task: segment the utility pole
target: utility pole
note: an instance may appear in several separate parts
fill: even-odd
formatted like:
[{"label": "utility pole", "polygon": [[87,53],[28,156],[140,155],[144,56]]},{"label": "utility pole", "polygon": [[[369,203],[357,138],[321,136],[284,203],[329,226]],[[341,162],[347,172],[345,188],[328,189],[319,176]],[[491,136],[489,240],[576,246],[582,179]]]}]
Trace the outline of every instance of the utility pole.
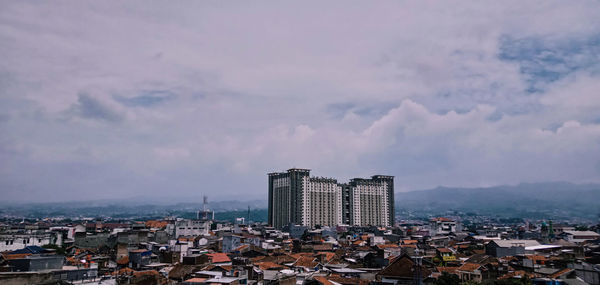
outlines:
[{"label": "utility pole", "polygon": [[415,252],[414,261],[415,268],[414,269],[415,275],[414,280],[414,284],[417,285],[422,285],[422,274],[421,270],[422,262],[422,256],[420,256],[420,251],[418,248]]}]

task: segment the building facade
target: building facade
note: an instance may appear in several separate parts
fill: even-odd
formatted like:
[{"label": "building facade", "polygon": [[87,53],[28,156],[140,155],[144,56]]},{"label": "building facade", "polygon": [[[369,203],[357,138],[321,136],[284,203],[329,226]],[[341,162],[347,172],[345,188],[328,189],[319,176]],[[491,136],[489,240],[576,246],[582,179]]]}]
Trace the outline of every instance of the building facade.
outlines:
[{"label": "building facade", "polygon": [[381,226],[392,226],[394,222],[394,195],[393,176],[375,175],[369,179],[359,178],[352,179],[349,183],[340,183],[334,178],[310,177],[310,170],[293,168],[286,172],[268,173],[269,187],[269,197],[268,220],[269,224],[277,228],[282,228],[291,223],[311,227],[318,225],[325,226],[334,226],[344,224],[362,226],[372,225]]}]

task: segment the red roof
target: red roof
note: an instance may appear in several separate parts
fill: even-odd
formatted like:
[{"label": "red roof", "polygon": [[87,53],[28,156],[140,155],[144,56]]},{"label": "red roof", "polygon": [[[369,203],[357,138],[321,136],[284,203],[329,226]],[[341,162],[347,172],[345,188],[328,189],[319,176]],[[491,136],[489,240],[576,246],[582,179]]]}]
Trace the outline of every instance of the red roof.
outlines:
[{"label": "red roof", "polygon": [[456,274],[458,267],[436,267],[436,269],[440,272],[446,272],[450,274]]},{"label": "red roof", "polygon": [[395,244],[380,244],[376,246],[380,249],[391,248],[398,248],[399,246]]},{"label": "red roof", "polygon": [[241,251],[249,247],[249,245],[245,244],[243,245],[242,245],[235,249],[235,251]]},{"label": "red roof", "polygon": [[195,277],[197,278],[193,278],[185,280],[184,282],[193,283],[205,283],[203,282],[207,280],[207,278],[199,278]]},{"label": "red roof", "polygon": [[549,277],[554,279],[558,278],[563,275],[570,272],[574,271],[574,269],[569,268],[565,268],[555,273],[550,275]]},{"label": "red roof", "polygon": [[276,270],[288,268],[286,266],[282,265],[272,262],[261,262],[254,265],[257,265],[261,270],[265,270],[276,269]]},{"label": "red roof", "polygon": [[522,270],[517,270],[519,271],[509,272],[497,278],[500,280],[509,279],[517,277],[523,277],[525,276],[529,278],[536,278],[541,276],[539,274],[527,272]]},{"label": "red roof", "polygon": [[467,262],[458,268],[459,271],[463,271],[472,272],[476,270],[481,267],[481,265],[476,263],[471,263]]},{"label": "red roof", "polygon": [[320,283],[324,285],[334,285],[331,281],[327,280],[324,276],[317,276],[313,278],[318,281]]},{"label": "red roof", "polygon": [[294,266],[298,267],[313,268],[317,266],[318,264],[313,257],[304,256],[300,258],[294,263]]},{"label": "red roof", "polygon": [[216,263],[231,262],[230,258],[224,253],[210,253],[212,254],[207,254],[210,258],[212,263]]},{"label": "red roof", "polygon": [[437,218],[433,218],[429,220],[432,221],[447,222],[453,222],[454,220],[447,218],[443,217],[439,217]]},{"label": "red roof", "polygon": [[129,257],[127,256],[125,256],[121,258],[116,261],[118,263],[116,264],[123,265],[127,265],[129,262]]},{"label": "red roof", "polygon": [[21,254],[4,254],[2,255],[5,260],[19,259],[24,258],[27,256],[32,255],[29,253],[23,253]]}]

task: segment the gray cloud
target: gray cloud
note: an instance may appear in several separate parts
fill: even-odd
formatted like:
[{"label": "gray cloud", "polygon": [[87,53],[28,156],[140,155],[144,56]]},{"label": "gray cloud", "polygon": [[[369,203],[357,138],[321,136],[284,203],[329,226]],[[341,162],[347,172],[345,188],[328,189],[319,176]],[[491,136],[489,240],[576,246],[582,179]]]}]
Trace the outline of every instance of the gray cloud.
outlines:
[{"label": "gray cloud", "polygon": [[77,103],[73,104],[68,111],[68,113],[76,115],[82,117],[82,118],[102,120],[112,122],[118,122],[124,120],[124,114],[115,109],[108,104],[86,93],[79,93]]},{"label": "gray cloud", "polygon": [[558,39],[539,37],[532,37],[517,39],[507,36],[501,37],[500,42],[500,52],[499,56],[502,60],[513,61],[519,63],[521,73],[525,75],[529,92],[543,91],[545,86],[549,83],[556,81],[582,69],[589,69],[593,72],[600,72],[600,34],[593,34],[582,37],[574,36]]},{"label": "gray cloud", "polygon": [[23,193],[36,199],[99,198],[170,193],[183,196],[205,192],[215,198],[264,197],[266,172],[294,166],[312,168],[317,175],[331,175],[342,179],[379,173],[396,175],[400,191],[439,186],[476,186],[539,181],[599,182],[600,102],[597,95],[600,63],[597,57],[600,5],[596,2],[501,2],[441,3],[434,7],[418,2],[333,2],[223,4],[192,2],[143,5],[128,2],[137,9],[125,9],[110,2],[7,2],[0,11],[0,115],[0,143],[0,193],[7,199],[23,199]]},{"label": "gray cloud", "polygon": [[151,107],[155,105],[163,103],[167,101],[175,99],[175,95],[170,91],[158,90],[151,90],[149,91],[142,91],[140,95],[135,96],[131,97],[117,96],[119,95],[113,96],[114,99],[124,105],[130,107]]}]

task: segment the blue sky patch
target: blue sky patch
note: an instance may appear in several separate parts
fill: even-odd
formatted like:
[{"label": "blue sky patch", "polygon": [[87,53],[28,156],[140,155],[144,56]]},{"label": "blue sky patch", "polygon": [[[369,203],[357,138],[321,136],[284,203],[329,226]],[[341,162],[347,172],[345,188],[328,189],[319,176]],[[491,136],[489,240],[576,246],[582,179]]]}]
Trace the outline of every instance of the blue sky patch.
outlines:
[{"label": "blue sky patch", "polygon": [[149,91],[144,91],[140,92],[140,95],[132,97],[125,97],[116,95],[112,97],[117,101],[126,106],[131,107],[151,107],[172,99],[176,96],[174,94],[168,91],[156,90],[151,90]]},{"label": "blue sky patch", "polygon": [[592,72],[600,70],[600,34],[595,36],[583,38],[574,37],[570,38],[552,39],[540,37],[514,38],[510,36],[505,36],[500,39],[500,48],[499,59],[506,61],[510,61],[518,63],[527,85],[527,92],[531,93],[544,91],[547,84],[558,80],[576,71],[583,70],[588,70]]}]

